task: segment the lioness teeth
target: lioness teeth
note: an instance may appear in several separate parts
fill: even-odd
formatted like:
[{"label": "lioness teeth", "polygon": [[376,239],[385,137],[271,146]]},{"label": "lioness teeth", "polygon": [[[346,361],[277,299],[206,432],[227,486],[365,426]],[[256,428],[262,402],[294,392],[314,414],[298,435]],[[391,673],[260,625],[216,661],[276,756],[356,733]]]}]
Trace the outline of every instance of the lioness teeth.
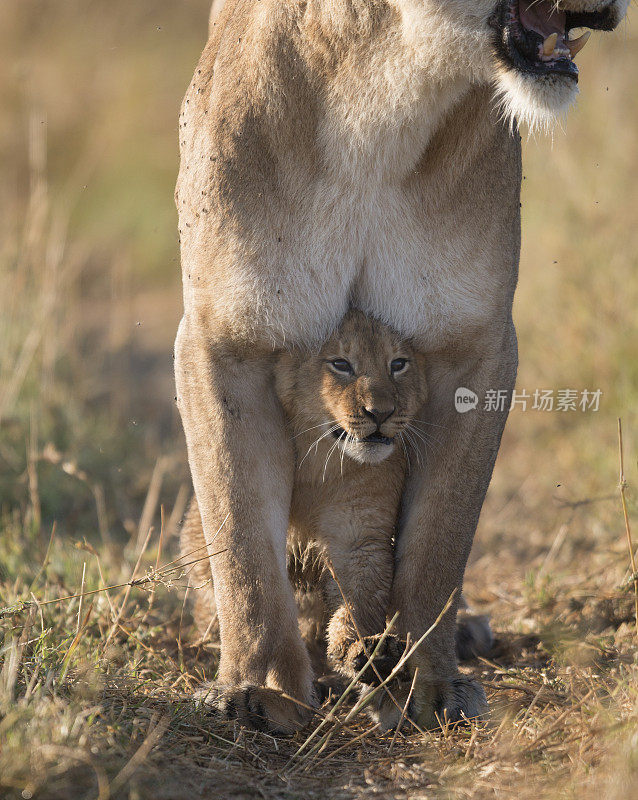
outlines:
[{"label": "lioness teeth", "polygon": [[589,30],[584,33],[578,38],[574,40],[567,40],[565,43],[569,50],[572,58],[574,58],[584,47],[589,39],[591,35],[591,31]]},{"label": "lioness teeth", "polygon": [[558,33],[553,33],[546,38],[541,46],[542,56],[549,58],[557,59],[565,57],[573,59],[583,48],[589,39],[592,31],[587,31],[577,39],[573,40],[565,40],[561,39],[559,45],[559,37]]},{"label": "lioness teeth", "polygon": [[552,33],[544,40],[542,48],[543,54],[546,56],[550,56],[555,50],[558,39],[558,33]]}]

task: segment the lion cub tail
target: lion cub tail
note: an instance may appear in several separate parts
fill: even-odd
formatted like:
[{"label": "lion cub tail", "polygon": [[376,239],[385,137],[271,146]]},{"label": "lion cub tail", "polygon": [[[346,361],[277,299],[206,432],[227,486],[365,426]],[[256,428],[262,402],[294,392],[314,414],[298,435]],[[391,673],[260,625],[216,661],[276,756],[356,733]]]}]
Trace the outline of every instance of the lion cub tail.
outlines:
[{"label": "lion cub tail", "polygon": [[195,496],[193,496],[180,530],[180,546],[183,563],[189,565],[187,569],[189,580],[189,586],[192,591],[193,611],[194,622],[202,641],[218,637],[217,613],[212,578],[212,572],[208,554],[199,510]]},{"label": "lion cub tail", "polygon": [[464,597],[462,597],[457,619],[456,636],[456,644],[457,656],[460,661],[470,660],[480,656],[485,657],[489,654],[494,644],[494,638],[488,615],[477,615],[472,613]]}]

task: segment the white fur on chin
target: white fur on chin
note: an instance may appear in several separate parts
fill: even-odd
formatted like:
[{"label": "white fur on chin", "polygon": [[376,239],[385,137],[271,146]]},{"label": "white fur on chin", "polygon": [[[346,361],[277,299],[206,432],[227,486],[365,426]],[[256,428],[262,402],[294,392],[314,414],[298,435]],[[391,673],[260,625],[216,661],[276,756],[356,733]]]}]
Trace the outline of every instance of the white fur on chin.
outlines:
[{"label": "white fur on chin", "polygon": [[495,82],[495,100],[503,118],[514,128],[518,124],[523,124],[531,134],[551,132],[557,123],[565,117],[577,98],[579,92],[577,82],[565,76],[537,76],[524,74],[514,69],[509,68],[500,70]]}]

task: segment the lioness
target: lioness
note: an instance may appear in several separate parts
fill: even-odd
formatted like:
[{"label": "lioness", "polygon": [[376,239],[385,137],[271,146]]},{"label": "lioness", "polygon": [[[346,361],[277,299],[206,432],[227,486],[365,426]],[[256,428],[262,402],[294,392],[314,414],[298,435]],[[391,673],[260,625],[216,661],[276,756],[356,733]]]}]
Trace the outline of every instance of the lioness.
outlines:
[{"label": "lioness", "polygon": [[[286,414],[289,435],[294,444],[296,465],[287,544],[289,575],[298,588],[305,637],[311,653],[319,654],[326,631],[328,665],[350,679],[365,665],[365,652],[371,653],[385,625],[394,568],[393,544],[405,476],[412,463],[422,458],[418,444],[429,441],[429,447],[436,447],[436,435],[414,417],[428,398],[424,356],[386,326],[353,309],[319,352],[312,354],[300,351],[282,353],[275,364],[275,388]],[[215,687],[205,692],[206,700],[231,710],[243,723],[266,724],[285,733],[290,726],[285,714],[273,725],[281,699],[275,691],[256,688],[229,693]],[[194,563],[195,621],[202,636],[210,632],[216,613],[210,560]],[[486,619],[466,615],[456,637],[461,657],[488,650],[492,638]],[[361,679],[371,684],[394,668],[407,643],[389,634]],[[188,561],[205,546],[197,503],[193,501],[181,532],[182,551]],[[375,715],[384,724],[388,701],[375,708]],[[320,658],[315,665],[323,671]]]},{"label": "lioness", "polygon": [[[179,123],[181,164],[176,193],[182,253],[184,312],[175,344],[176,384],[194,486],[208,543],[225,552],[211,560],[222,640],[218,684],[231,699],[239,686],[276,689],[296,700],[281,700],[276,716],[301,725],[310,715],[314,697],[309,659],[297,625],[295,600],[287,578],[285,550],[295,468],[294,452],[273,380],[273,354],[289,346],[314,346],[324,341],[351,305],[389,324],[425,354],[429,394],[417,418],[438,426],[438,448],[412,467],[403,490],[389,612],[399,611],[398,635],[421,637],[460,585],[508,411],[482,407],[461,415],[453,408],[456,388],[467,387],[482,397],[488,389],[513,389],[518,350],[511,312],[519,259],[521,154],[516,117],[541,126],[566,110],[576,97],[578,72],[573,59],[584,40],[569,37],[575,27],[612,29],[623,19],[629,0],[228,0],[221,9],[185,97]],[[436,711],[452,720],[474,716],[483,709],[484,695],[476,681],[459,675],[455,653],[456,599],[410,665],[419,669],[411,712],[422,725],[436,724]]]}]

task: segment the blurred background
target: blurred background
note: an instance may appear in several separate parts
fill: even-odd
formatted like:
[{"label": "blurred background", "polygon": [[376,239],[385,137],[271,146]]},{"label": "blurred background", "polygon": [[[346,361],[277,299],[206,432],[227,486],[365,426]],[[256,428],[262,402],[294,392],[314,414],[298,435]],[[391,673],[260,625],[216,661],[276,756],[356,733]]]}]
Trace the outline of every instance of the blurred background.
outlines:
[{"label": "blurred background", "polygon": [[[157,531],[164,530],[164,549],[176,551],[175,532],[191,490],[181,427],[174,405],[171,349],[182,306],[173,190],[178,166],[177,121],[180,102],[207,37],[208,0],[4,0],[0,4],[0,557],[0,606],[35,594],[58,597],[87,586],[126,581],[153,528],[146,556],[150,564],[160,557]],[[622,417],[630,515],[635,519],[636,445],[638,398],[638,92],[638,37],[631,21],[613,35],[595,34],[579,58],[582,95],[578,105],[551,137],[524,138],[523,247],[515,313],[520,345],[519,390],[602,390],[599,411],[512,411],[479,529],[467,582],[468,597],[490,611],[501,629],[530,631],[553,622],[557,608],[572,609],[574,597],[593,597],[621,584],[629,574],[625,535],[618,495],[618,417]],[[182,596],[172,591],[163,601],[162,612],[144,637],[163,632],[166,639],[151,658],[146,640],[126,644],[160,685],[169,661],[152,661],[174,646],[179,621],[179,654],[171,667],[190,692],[198,679],[182,673]],[[80,628],[81,604],[46,617],[53,638],[42,651],[45,662],[56,665]],[[96,600],[97,624],[85,630],[87,659],[114,618],[102,598]],[[15,725],[11,763],[33,737],[33,727]],[[612,633],[632,616],[615,618]],[[43,728],[43,743],[54,735]],[[133,675],[138,666],[122,662]],[[55,542],[47,548],[55,522]]]},{"label": "blurred background", "polygon": [[0,505],[5,515],[16,511],[28,530],[57,521],[59,532],[77,536],[93,534],[99,522],[103,534],[119,542],[136,530],[153,471],[163,502],[172,505],[187,474],[178,417],[173,408],[172,344],[180,314],[181,290],[173,193],[177,167],[177,115],[181,99],[206,38],[208,0],[111,1],[9,2],[0,3],[0,167],[0,370]]}]

